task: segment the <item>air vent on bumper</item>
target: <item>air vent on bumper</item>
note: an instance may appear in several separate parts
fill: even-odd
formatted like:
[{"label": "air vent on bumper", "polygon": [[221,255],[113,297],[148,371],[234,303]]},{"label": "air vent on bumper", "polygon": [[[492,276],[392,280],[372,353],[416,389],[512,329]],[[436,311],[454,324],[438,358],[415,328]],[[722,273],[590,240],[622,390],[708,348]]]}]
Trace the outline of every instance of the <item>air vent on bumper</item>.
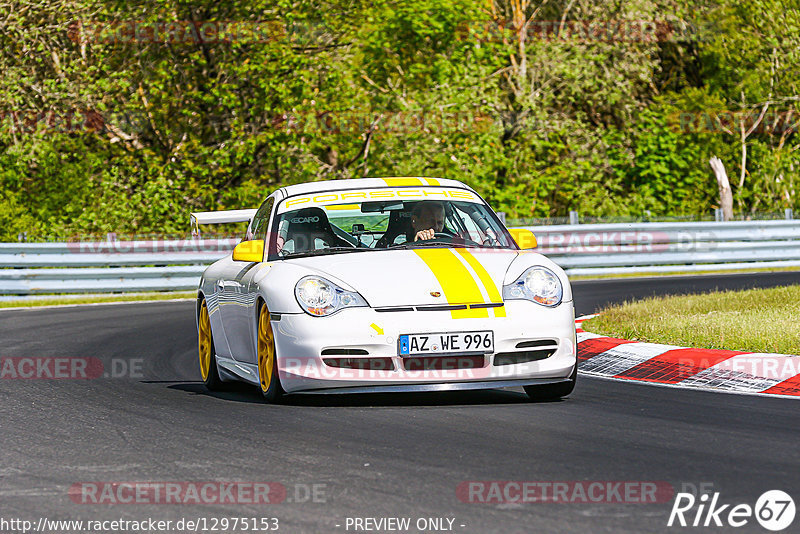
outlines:
[{"label": "air vent on bumper", "polygon": [[327,348],[322,350],[321,355],[324,356],[339,356],[362,355],[368,355],[369,353],[366,349],[348,348]]},{"label": "air vent on bumper", "polygon": [[395,369],[392,359],[388,357],[370,357],[368,358],[324,358],[323,362],[330,367],[338,368],[364,370],[377,371],[394,371]]},{"label": "air vent on bumper", "polygon": [[550,349],[510,352],[506,352],[496,353],[494,359],[494,366],[512,365],[547,359],[555,353],[558,348],[548,348]]}]

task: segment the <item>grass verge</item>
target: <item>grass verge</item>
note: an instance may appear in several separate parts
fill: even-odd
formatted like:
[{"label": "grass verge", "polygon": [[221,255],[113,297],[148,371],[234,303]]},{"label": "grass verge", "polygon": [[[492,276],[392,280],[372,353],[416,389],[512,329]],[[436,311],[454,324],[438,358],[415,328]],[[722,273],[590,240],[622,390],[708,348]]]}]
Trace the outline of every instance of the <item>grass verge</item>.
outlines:
[{"label": "grass verge", "polygon": [[0,301],[0,309],[5,308],[32,307],[60,305],[90,304],[95,303],[118,302],[130,302],[177,299],[186,298],[193,298],[197,295],[197,291],[183,291],[179,292],[133,293],[114,295],[86,295],[66,296],[56,296],[33,299],[7,300]]},{"label": "grass verge", "polygon": [[584,323],[586,331],[618,338],[699,348],[723,349],[800,355],[800,334],[797,329],[800,318],[800,285],[765,289],[716,292],[694,295],[662,297],[653,297],[604,309],[599,316]]}]

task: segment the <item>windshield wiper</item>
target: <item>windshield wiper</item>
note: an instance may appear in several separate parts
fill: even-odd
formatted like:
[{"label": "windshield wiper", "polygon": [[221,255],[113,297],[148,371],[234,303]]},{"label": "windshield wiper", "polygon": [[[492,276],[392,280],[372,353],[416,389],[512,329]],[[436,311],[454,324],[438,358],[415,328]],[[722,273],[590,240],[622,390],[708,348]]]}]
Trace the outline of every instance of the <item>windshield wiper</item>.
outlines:
[{"label": "windshield wiper", "polygon": [[306,251],[292,252],[283,255],[282,258],[293,258],[300,257],[321,255],[342,253],[349,252],[361,252],[369,250],[373,250],[368,248],[337,246],[336,246],[334,247],[330,247]]}]

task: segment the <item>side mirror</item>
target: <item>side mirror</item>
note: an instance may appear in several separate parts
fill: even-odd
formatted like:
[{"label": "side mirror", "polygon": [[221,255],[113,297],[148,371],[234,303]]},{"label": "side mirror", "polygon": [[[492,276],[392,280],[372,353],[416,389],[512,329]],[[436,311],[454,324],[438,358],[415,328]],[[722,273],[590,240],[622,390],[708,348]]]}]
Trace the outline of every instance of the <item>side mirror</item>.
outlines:
[{"label": "side mirror", "polygon": [[537,247],[537,241],[535,236],[532,231],[526,229],[516,228],[508,229],[508,230],[514,240],[520,248],[524,250],[533,249]]},{"label": "side mirror", "polygon": [[262,262],[264,258],[264,240],[250,240],[241,242],[233,249],[232,258],[235,261],[250,262]]}]

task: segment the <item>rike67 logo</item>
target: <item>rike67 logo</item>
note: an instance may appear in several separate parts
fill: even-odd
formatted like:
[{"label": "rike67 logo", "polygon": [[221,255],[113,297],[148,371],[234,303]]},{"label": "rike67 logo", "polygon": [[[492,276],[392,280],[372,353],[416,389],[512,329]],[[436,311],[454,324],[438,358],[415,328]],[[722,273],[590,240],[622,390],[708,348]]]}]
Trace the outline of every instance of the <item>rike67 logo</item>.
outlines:
[{"label": "rike67 logo", "polygon": [[791,496],[780,490],[771,490],[764,493],[759,497],[754,506],[747,504],[723,504],[720,500],[720,493],[716,492],[711,495],[704,493],[697,498],[691,493],[677,493],[667,525],[667,526],[696,527],[721,527],[725,526],[738,528],[749,524],[754,518],[765,529],[776,532],[784,530],[792,524],[796,514],[795,504]]}]

